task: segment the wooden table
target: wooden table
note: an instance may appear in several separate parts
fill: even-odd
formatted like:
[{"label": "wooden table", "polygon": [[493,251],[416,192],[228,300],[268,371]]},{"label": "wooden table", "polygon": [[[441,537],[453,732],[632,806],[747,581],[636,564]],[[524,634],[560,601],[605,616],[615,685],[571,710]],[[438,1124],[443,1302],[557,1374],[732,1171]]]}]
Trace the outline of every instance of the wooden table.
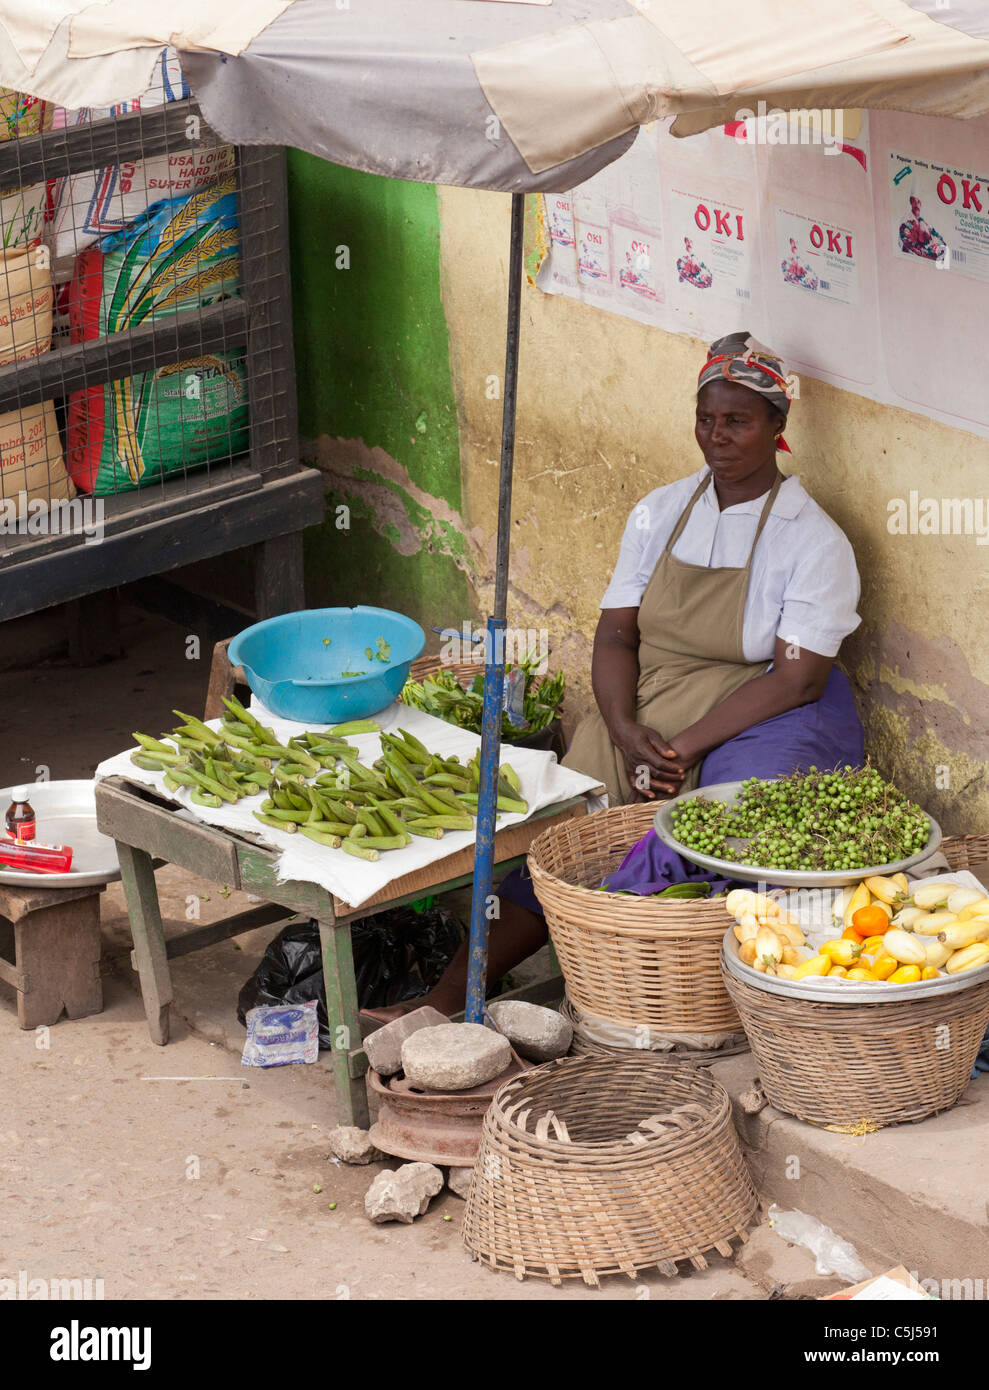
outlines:
[{"label": "wooden table", "polygon": [[[132,965],[138,971],[151,1040],[165,1046],[169,1037],[169,1006],[173,997],[168,960],[233,936],[301,914],[318,925],[322,951],[333,1077],[339,1108],[339,1123],[367,1126],[366,1059],[362,1044],[350,929],[352,921],[422,897],[465,885],[472,880],[473,846],[395,880],[356,909],[317,884],[305,881],[277,881],[278,852],[250,837],[178,815],[176,804],[147,786],[114,776],[96,783],[95,798],[98,829],[116,841],[133,942]],[[165,942],[153,868],[167,861],[212,882],[262,897],[265,904]],[[495,863],[504,868],[522,861],[533,839],[548,827],[587,813],[586,797],[578,796],[542,809],[527,820],[495,833]]]}]

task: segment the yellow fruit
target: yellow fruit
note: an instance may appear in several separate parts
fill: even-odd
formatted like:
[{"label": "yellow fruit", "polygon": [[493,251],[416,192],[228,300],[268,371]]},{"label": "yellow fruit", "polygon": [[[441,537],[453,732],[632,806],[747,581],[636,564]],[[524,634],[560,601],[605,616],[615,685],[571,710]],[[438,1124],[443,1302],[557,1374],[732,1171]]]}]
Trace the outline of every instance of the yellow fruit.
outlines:
[{"label": "yellow fruit", "polygon": [[789,943],[790,947],[799,947],[805,945],[805,937],[799,925],[781,917],[772,920],[771,927],[785,944]]},{"label": "yellow fruit", "polygon": [[855,891],[854,886],[848,886],[839,891],[832,905],[832,913],[833,919],[837,922],[843,921],[845,910],[851,899]]},{"label": "yellow fruit", "polygon": [[826,976],[830,971],[832,962],[828,956],[823,954],[818,954],[796,967],[794,978],[801,979],[811,976]]},{"label": "yellow fruit", "polygon": [[989,914],[989,896],[985,896],[961,909],[957,916],[959,921],[967,920],[972,917]]},{"label": "yellow fruit", "polygon": [[830,958],[835,964],[846,968],[856,963],[862,952],[862,948],[848,938],[826,941],[820,948],[820,952]]},{"label": "yellow fruit", "polygon": [[862,950],[863,954],[873,955],[882,950],[885,936],[871,936],[862,943]]},{"label": "yellow fruit", "polygon": [[915,965],[903,965],[888,977],[889,982],[896,984],[902,983],[906,984],[919,982],[921,978],[921,970],[919,966]]},{"label": "yellow fruit", "polygon": [[916,906],[927,909],[943,906],[947,901],[948,896],[960,886],[955,883],[946,881],[927,885],[913,890],[912,895],[912,901]]},{"label": "yellow fruit", "polygon": [[941,942],[939,938],[925,939],[925,951],[928,967],[942,967],[947,961],[953,952],[953,948]]},{"label": "yellow fruit", "polygon": [[752,966],[756,958],[755,939],[751,938],[741,944],[739,950],[739,957],[742,962],[748,965]]},{"label": "yellow fruit", "polygon": [[949,974],[955,974],[989,964],[989,945],[982,943],[976,943],[954,953],[946,964],[945,969]]},{"label": "yellow fruit", "polygon": [[739,919],[743,911],[752,911],[755,905],[756,895],[752,890],[735,889],[729,892],[725,899],[725,905],[727,912]]},{"label": "yellow fruit", "polygon": [[844,909],[842,921],[843,928],[848,928],[852,923],[852,919],[856,911],[870,904],[870,894],[864,883],[860,883],[854,890]]},{"label": "yellow fruit", "polygon": [[912,930],[921,935],[936,935],[949,925],[956,921],[956,915],[946,911],[937,911],[924,913],[912,923]]},{"label": "yellow fruit", "polygon": [[913,966],[926,964],[926,954],[924,944],[915,937],[898,928],[893,928],[883,937],[883,946],[887,953],[892,956],[902,965]]},{"label": "yellow fruit", "polygon": [[908,896],[910,889],[909,881],[904,873],[900,872],[891,876],[892,881],[903,895]]},{"label": "yellow fruit", "polygon": [[953,950],[957,950],[989,939],[989,917],[971,918],[963,923],[955,922],[939,933],[936,939]]},{"label": "yellow fruit", "polygon": [[895,971],[898,967],[898,963],[895,958],[889,955],[884,955],[876,960],[870,972],[872,980],[882,981],[887,980]]},{"label": "yellow fruit", "polygon": [[741,927],[738,923],[732,929],[734,935],[737,941],[741,944],[744,940]]},{"label": "yellow fruit", "polygon": [[925,981],[932,979],[940,978],[941,974],[940,970],[930,965],[923,967],[921,973],[921,979]]},{"label": "yellow fruit", "polygon": [[747,940],[756,936],[760,928],[760,924],[754,914],[749,911],[744,911],[739,920],[739,926],[742,933],[742,941]]},{"label": "yellow fruit", "polygon": [[828,974],[828,978],[847,978],[849,973],[846,967],[839,965],[833,965]]},{"label": "yellow fruit", "polygon": [[801,962],[801,954],[794,946],[784,945],[781,960],[784,965],[791,966],[798,966]]},{"label": "yellow fruit", "polygon": [[765,926],[760,928],[755,938],[756,958],[765,961],[767,969],[771,962],[773,966],[782,959],[783,945],[776,933],[770,928]]},{"label": "yellow fruit", "polygon": [[777,966],[776,971],[777,975],[784,978],[791,979],[796,978],[796,967],[785,963],[782,963]]},{"label": "yellow fruit", "polygon": [[915,906],[908,906],[900,909],[893,917],[892,921],[894,925],[903,928],[915,928],[917,920],[925,915],[925,910]]},{"label": "yellow fruit", "polygon": [[873,876],[864,880],[866,887],[872,895],[884,904],[892,904],[902,895],[901,891],[892,879],[879,876]]},{"label": "yellow fruit", "polygon": [[978,904],[985,896],[984,891],[965,888],[958,888],[948,895],[947,910],[957,914],[966,908]]},{"label": "yellow fruit", "polygon": [[860,966],[849,970],[847,973],[847,979],[855,981],[871,981],[873,977],[869,969]]}]

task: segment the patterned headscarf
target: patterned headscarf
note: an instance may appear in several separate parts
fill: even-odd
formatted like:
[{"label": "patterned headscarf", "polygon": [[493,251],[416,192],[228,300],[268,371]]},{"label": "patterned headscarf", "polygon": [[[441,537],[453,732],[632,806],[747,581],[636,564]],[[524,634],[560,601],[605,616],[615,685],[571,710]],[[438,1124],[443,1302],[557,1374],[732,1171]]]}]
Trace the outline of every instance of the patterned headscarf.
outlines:
[{"label": "patterned headscarf", "polygon": [[[744,331],[740,331],[715,340],[709,347],[707,360],[699,375],[697,391],[712,381],[724,379],[754,390],[786,417],[789,411],[794,383],[783,360]],[[777,441],[777,448],[790,453],[789,447],[781,435]]]}]

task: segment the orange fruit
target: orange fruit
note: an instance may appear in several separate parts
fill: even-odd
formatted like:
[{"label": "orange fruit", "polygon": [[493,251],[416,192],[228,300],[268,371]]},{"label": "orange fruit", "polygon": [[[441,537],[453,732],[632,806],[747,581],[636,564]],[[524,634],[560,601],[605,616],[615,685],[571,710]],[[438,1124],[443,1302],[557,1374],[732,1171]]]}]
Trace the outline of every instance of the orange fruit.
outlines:
[{"label": "orange fruit", "polygon": [[858,909],[852,916],[852,926],[863,939],[873,936],[883,935],[890,928],[890,919],[881,908],[871,905]]}]

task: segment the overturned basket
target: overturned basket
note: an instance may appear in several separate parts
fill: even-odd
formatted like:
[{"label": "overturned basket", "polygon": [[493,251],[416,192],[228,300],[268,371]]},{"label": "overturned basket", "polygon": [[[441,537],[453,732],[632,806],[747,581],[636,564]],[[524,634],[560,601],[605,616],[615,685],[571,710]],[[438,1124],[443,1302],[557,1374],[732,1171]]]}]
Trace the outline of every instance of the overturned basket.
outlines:
[{"label": "overturned basket", "polygon": [[494,1268],[549,1279],[554,1285],[576,1276],[595,1286],[602,1275],[624,1273],[633,1279],[640,1270],[656,1267],[669,1276],[677,1273],[677,1261],[689,1260],[695,1268],[706,1268],[705,1251],[732,1255],[731,1238],[746,1239],[745,1230],[758,1201],[732,1123],[728,1092],[706,1072],[647,1055],[627,1055],[619,1059],[566,1058],[545,1065],[507,1083],[497,1093],[484,1119],[480,1152],[472,1178],[464,1224],[464,1242],[475,1257]]},{"label": "overturned basket", "polygon": [[534,840],[527,858],[534,889],[545,916],[571,1001],[581,1010],[613,1022],[670,1033],[710,1035],[741,1031],[741,1023],[721,978],[720,953],[723,936],[732,921],[721,899],[666,900],[596,891],[598,885],[619,865],[628,852],[652,827],[656,803],[612,808],[553,827]]},{"label": "overturned basket", "polygon": [[[869,1128],[919,1120],[953,1107],[967,1088],[976,1056],[989,1021],[989,980],[954,993],[932,994],[931,999],[898,1000],[894,991],[873,1003],[833,1004],[770,993],[733,976],[725,969],[725,982],[744,1024],[766,1096],[777,1109],[818,1125]],[[989,862],[989,835],[946,838],[940,847],[952,871]]]}]

